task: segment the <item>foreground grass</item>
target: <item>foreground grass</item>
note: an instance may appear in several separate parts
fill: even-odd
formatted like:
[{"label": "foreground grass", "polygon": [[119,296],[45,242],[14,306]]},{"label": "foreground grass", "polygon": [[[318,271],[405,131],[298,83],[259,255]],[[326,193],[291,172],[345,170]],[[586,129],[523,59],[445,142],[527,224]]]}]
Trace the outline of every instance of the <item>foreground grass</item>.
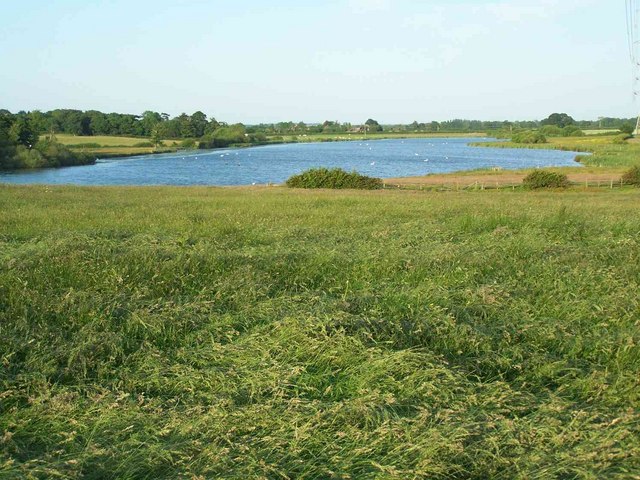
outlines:
[{"label": "foreground grass", "polygon": [[417,192],[306,192],[275,189],[0,187],[0,478],[636,478],[640,469],[640,298],[640,190],[593,192],[514,192],[425,194]]}]

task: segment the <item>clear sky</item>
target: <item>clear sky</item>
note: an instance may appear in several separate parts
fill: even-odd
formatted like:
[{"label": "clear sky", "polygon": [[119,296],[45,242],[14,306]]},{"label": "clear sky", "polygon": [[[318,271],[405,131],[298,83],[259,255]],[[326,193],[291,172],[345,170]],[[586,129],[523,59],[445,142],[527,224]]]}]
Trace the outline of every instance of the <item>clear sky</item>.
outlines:
[{"label": "clear sky", "polygon": [[189,0],[3,0],[0,22],[0,109],[19,110],[70,108],[136,113],[151,110],[176,114],[198,110],[227,122],[323,121],[327,119],[359,123],[370,117],[384,123],[441,120],[456,118],[491,120],[541,119],[555,111],[566,112],[578,119],[594,119],[600,116],[634,117],[640,107],[631,97],[631,67],[627,47],[624,0],[331,0],[308,2],[303,0],[241,1]]}]

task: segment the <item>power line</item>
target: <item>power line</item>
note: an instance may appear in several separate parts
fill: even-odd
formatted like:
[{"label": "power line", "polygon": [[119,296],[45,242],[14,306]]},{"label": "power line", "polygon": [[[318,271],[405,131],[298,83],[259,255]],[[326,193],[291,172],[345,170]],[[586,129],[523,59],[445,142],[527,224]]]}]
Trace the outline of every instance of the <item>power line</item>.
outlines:
[{"label": "power line", "polygon": [[[628,42],[629,54],[632,66],[632,91],[634,102],[640,95],[640,38],[638,21],[640,17],[640,11],[638,8],[638,0],[625,0],[627,36]],[[637,120],[635,135],[640,134],[640,114]]]}]

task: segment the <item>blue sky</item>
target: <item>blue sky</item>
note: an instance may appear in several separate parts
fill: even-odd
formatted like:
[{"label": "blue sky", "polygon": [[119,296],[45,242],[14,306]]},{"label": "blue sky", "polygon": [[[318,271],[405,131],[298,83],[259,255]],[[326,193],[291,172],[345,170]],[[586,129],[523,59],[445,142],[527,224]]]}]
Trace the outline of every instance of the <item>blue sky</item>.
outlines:
[{"label": "blue sky", "polygon": [[423,0],[330,0],[322,2],[287,1],[143,0],[11,0],[3,3],[0,25],[0,108],[19,110],[71,108],[138,113],[148,109],[175,114],[199,110],[228,122],[322,121],[326,119],[356,122],[372,117],[386,123],[467,118],[489,120],[541,119],[558,110],[580,119],[594,119],[600,116],[634,116],[640,107],[631,97],[631,67],[627,47],[624,0]]}]

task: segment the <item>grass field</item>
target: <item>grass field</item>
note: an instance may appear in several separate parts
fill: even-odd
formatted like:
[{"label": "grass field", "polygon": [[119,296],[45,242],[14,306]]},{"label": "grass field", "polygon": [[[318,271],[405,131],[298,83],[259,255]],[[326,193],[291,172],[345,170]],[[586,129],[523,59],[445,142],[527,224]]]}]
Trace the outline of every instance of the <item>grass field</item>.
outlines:
[{"label": "grass field", "polygon": [[65,134],[56,134],[56,139],[61,143],[69,146],[75,149],[79,149],[89,153],[106,157],[113,156],[140,155],[158,152],[174,151],[178,147],[182,140],[164,140],[162,146],[157,150],[149,146],[135,146],[144,143],[149,143],[150,139],[146,138],[119,136],[80,136]]},{"label": "grass field", "polygon": [[620,130],[618,129],[586,129],[582,131],[587,135],[596,135],[619,134]]},{"label": "grass field", "polygon": [[146,138],[119,136],[79,136],[67,134],[56,134],[56,139],[60,142],[66,145],[79,145],[93,143],[98,144],[103,147],[131,147],[142,142],[150,141]]},{"label": "grass field", "polygon": [[605,191],[432,193],[392,191],[364,192],[292,191],[281,188],[229,189],[201,188],[70,188],[0,186],[0,478],[130,478],[165,479],[238,478],[300,479],[523,478],[639,478],[640,459],[640,188]]}]

